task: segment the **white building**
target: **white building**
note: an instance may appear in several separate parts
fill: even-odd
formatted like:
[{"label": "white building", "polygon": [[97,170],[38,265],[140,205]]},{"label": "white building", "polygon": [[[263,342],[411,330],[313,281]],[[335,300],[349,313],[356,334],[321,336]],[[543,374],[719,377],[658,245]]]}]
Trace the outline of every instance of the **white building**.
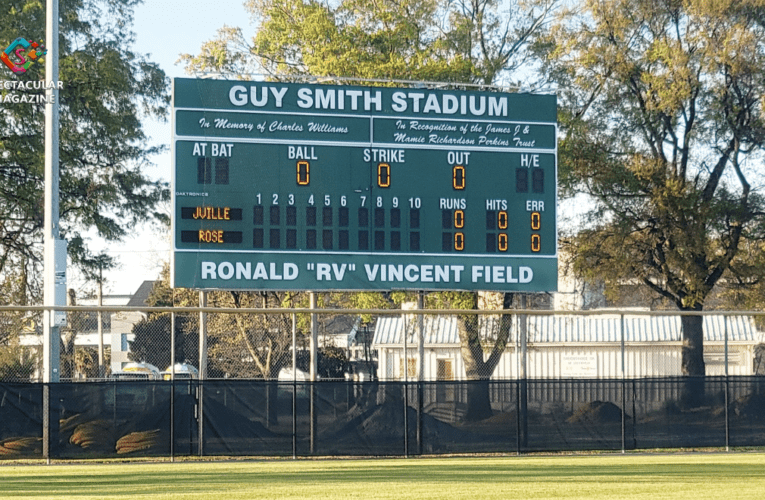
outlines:
[{"label": "white building", "polygon": [[[670,316],[624,315],[624,319],[618,314],[603,314],[594,316],[564,315],[528,316],[526,372],[528,379],[593,378],[629,378],[681,376],[681,319],[679,315]],[[755,346],[765,341],[764,334],[757,331],[751,318],[739,316],[704,316],[704,355],[707,376],[726,375],[725,359],[727,350],[727,374],[732,375],[750,375],[754,374]],[[417,321],[408,316],[380,316],[376,325],[373,346],[378,352],[380,380],[402,380],[404,376],[404,329],[408,330],[406,345],[410,380],[416,380],[419,363]],[[459,380],[465,377],[456,316],[425,316],[423,321],[424,355],[423,380]],[[517,379],[521,374],[518,316],[514,316],[509,345],[492,375],[492,379]],[[480,321],[482,338],[490,338],[497,317],[483,316]]]},{"label": "white building", "polygon": [[[134,335],[132,331],[134,325],[142,319],[146,317],[146,313],[135,311],[116,311],[102,314],[102,332],[104,349],[110,351],[110,372],[120,371],[128,362],[129,342],[133,340]],[[146,306],[146,301],[155,281],[144,281],[137,291],[131,295],[104,295],[101,300],[104,307],[139,307]],[[75,348],[88,347],[97,348],[99,344],[98,337],[97,324],[94,320],[86,322],[87,326],[85,330],[78,333],[75,339]],[[25,332],[20,337],[20,345],[36,349],[42,347],[42,333],[40,325],[30,324]],[[96,298],[80,299],[77,305],[84,306],[97,306],[98,302]]]}]

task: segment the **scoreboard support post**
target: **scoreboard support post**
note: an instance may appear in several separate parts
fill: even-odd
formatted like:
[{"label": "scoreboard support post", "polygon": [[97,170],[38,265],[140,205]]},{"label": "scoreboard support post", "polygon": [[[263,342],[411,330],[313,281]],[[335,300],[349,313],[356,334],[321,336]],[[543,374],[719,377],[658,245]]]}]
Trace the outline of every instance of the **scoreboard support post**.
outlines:
[{"label": "scoreboard support post", "polygon": [[[207,379],[207,357],[208,353],[207,332],[207,313],[199,312],[199,355],[198,366],[199,380],[203,381]],[[204,454],[204,383],[199,383],[197,387],[198,430],[198,454],[201,458]],[[199,290],[199,306],[203,308],[207,307],[207,292],[204,290]]]},{"label": "scoreboard support post", "polygon": [[[318,356],[318,323],[315,312],[310,313],[310,328],[311,332],[310,345],[310,440],[310,450],[313,454],[316,450],[316,439],[318,428],[316,405],[317,405],[316,388],[318,365],[317,354]],[[317,307],[317,297],[315,292],[309,292],[309,308],[314,311]]]}]

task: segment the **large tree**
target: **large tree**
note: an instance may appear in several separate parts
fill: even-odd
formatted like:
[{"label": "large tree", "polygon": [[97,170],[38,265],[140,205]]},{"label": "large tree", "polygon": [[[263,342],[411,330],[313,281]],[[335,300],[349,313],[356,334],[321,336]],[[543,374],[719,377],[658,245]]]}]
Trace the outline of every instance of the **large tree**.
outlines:
[{"label": "large tree", "polygon": [[[563,140],[560,145],[560,176],[566,194],[585,193],[592,202],[586,229],[565,239],[563,248],[574,258],[575,268],[586,277],[603,281],[610,287],[639,282],[673,303],[680,311],[701,311],[710,293],[725,275],[734,278],[734,263],[745,239],[751,242],[763,239],[763,198],[757,187],[762,184],[765,89],[765,0],[584,0],[577,16],[563,19],[550,36],[549,71],[559,84]],[[702,316],[683,316],[682,371],[688,376],[704,376]]]},{"label": "large tree", "polygon": [[[111,264],[89,250],[86,233],[114,241],[126,236],[136,223],[157,217],[166,220],[154,207],[168,193],[165,183],[151,179],[145,170],[157,148],[148,145],[141,121],[145,116],[164,116],[168,102],[168,82],[162,70],[131,50],[131,21],[135,0],[68,0],[60,6],[59,79],[63,85],[60,91],[60,211],[61,235],[68,241],[69,255],[74,264],[88,272]],[[39,298],[43,239],[44,103],[12,102],[23,95],[25,101],[45,91],[32,85],[22,89],[3,84],[0,90],[4,102],[0,116],[0,279],[10,282],[21,276],[26,279],[22,290]],[[45,35],[45,3],[35,0],[0,0],[0,43],[5,47],[18,36],[40,41]],[[34,64],[25,73],[15,74],[2,64],[2,79],[7,82],[31,82],[45,80],[45,64]]]}]

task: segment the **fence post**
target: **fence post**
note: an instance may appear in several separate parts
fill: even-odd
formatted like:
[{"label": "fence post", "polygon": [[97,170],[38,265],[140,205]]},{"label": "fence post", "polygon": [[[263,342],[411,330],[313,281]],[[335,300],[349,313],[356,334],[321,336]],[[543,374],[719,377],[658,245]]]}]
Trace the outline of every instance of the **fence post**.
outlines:
[{"label": "fence post", "polygon": [[297,410],[297,397],[296,393],[297,389],[297,377],[296,370],[297,372],[296,364],[297,360],[296,345],[297,326],[296,325],[296,315],[294,312],[292,315],[292,371],[293,375],[292,386],[292,443],[293,459],[297,459],[297,418],[296,414]]},{"label": "fence post", "polygon": [[171,312],[170,353],[170,418],[170,458],[171,462],[175,462],[175,451],[174,447],[175,441],[175,428],[174,424],[175,408],[175,381],[174,376],[175,372],[174,368],[175,352],[175,333],[176,319],[175,312]]},{"label": "fence post", "polygon": [[99,379],[103,379],[105,377],[104,354],[103,329],[103,318],[101,308],[103,305],[103,285],[102,264],[99,262],[99,277],[97,295],[97,304],[99,308],[97,316],[98,353],[98,375]]},{"label": "fence post", "polygon": [[[200,457],[204,455],[204,449],[203,445],[204,439],[204,384],[207,377],[207,317],[205,312],[200,312],[199,321],[199,370],[198,393],[198,454]],[[200,307],[207,307],[207,296],[206,291],[199,291],[199,298]]]},{"label": "fence post", "polygon": [[622,454],[626,452],[626,391],[625,366],[625,338],[624,319],[624,315],[621,313],[620,318],[621,355],[621,390],[622,394],[621,415],[621,436]]},{"label": "fence post", "polygon": [[[520,389],[519,400],[520,404],[519,413],[519,449],[526,449],[528,446],[528,408],[527,365],[527,314],[522,314],[519,318],[520,356]],[[525,311],[527,303],[525,294],[521,294],[520,299],[520,308]]]},{"label": "fence post", "polygon": [[[318,324],[315,313],[311,311],[310,316],[311,339],[310,344],[310,451],[312,454],[316,452],[316,439],[317,425],[315,385],[317,378],[317,353],[318,331]],[[309,292],[310,305],[310,309],[315,310],[317,306],[317,298],[315,292]]]},{"label": "fence post", "polygon": [[[417,451],[420,456],[423,452],[423,391],[424,371],[425,367],[424,360],[425,351],[424,344],[424,318],[421,313],[418,317],[418,354],[419,358],[418,367],[417,400]],[[418,309],[422,310],[424,307],[424,291],[418,291]]]},{"label": "fence post", "polygon": [[407,340],[408,334],[408,330],[406,316],[403,316],[403,322],[404,326],[403,333],[404,372],[403,397],[404,444],[404,456],[408,458],[408,450],[409,446],[408,439],[409,435],[408,416],[408,365],[409,367],[408,358],[408,344]]},{"label": "fence post", "polygon": [[724,402],[725,408],[725,440],[726,452],[730,451],[729,446],[730,429],[729,410],[729,361],[728,338],[728,320],[726,315],[723,316],[724,326],[724,356],[725,392]]}]

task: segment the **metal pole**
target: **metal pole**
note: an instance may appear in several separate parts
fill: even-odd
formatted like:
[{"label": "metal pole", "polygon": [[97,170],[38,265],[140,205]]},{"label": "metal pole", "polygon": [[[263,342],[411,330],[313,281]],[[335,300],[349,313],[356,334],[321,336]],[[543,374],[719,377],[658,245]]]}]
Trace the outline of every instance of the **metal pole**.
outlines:
[{"label": "metal pole", "polygon": [[[207,377],[207,314],[204,312],[200,312],[199,321],[199,373],[197,405],[198,405],[198,452],[199,456],[204,456],[204,384]],[[206,291],[199,291],[199,298],[200,307],[207,307],[207,296]]]},{"label": "metal pole", "polygon": [[293,375],[292,406],[292,439],[293,459],[297,459],[297,418],[296,414],[297,410],[297,397],[296,393],[297,389],[297,375],[296,373],[297,369],[296,365],[297,361],[296,344],[297,329],[296,320],[296,314],[292,313],[292,371]]},{"label": "metal pole", "polygon": [[625,381],[625,340],[624,317],[623,313],[620,317],[621,348],[621,372],[622,386],[621,423],[621,431],[622,453],[626,453],[626,420],[625,416],[626,406],[626,398],[625,394],[626,390]]},{"label": "metal pole", "polygon": [[175,442],[174,429],[174,421],[175,409],[174,405],[175,401],[174,363],[175,355],[175,325],[176,321],[175,313],[171,311],[171,326],[170,339],[171,343],[170,348],[170,399],[170,456],[171,462],[175,462],[175,450],[174,446]]},{"label": "metal pole", "polygon": [[[421,382],[424,380],[424,356],[425,352],[424,339],[424,318],[422,314],[418,314],[418,358],[419,356],[418,365],[418,381]],[[418,311],[424,309],[424,291],[418,291],[418,304],[417,302]]]},{"label": "metal pole", "polygon": [[105,378],[104,354],[103,331],[103,320],[102,313],[100,309],[103,305],[103,283],[102,264],[99,263],[98,303],[99,311],[97,317],[98,348],[98,374],[99,378]]},{"label": "metal pole", "polygon": [[[418,355],[419,359],[417,393],[417,451],[420,456],[423,452],[423,415],[424,411],[423,392],[424,373],[425,367],[424,358],[425,354],[424,337],[424,318],[421,313],[418,317]],[[424,309],[424,291],[418,291],[418,309]]]},{"label": "metal pole", "polygon": [[403,341],[404,363],[403,405],[404,435],[404,456],[408,458],[408,450],[409,446],[408,439],[409,435],[408,416],[408,352],[407,347],[408,327],[406,319],[406,315],[403,318]]},{"label": "metal pole", "polygon": [[[199,323],[200,321],[199,336],[199,376],[200,380],[205,380],[208,376],[208,349],[207,326],[207,313],[203,312],[200,312]],[[207,307],[208,304],[206,291],[200,291],[199,295],[200,307]]]},{"label": "metal pole", "polygon": [[[317,345],[318,341],[318,324],[316,320],[316,314],[312,312],[310,315],[310,326],[311,330],[310,349],[310,378],[313,383],[317,380],[317,357],[318,349]],[[315,292],[309,292],[309,308],[314,311],[317,307],[317,297]]]},{"label": "metal pole", "polygon": [[[525,450],[528,446],[528,414],[527,359],[527,314],[522,314],[519,319],[520,352],[521,350],[520,367],[521,373],[519,401],[520,399],[519,426],[520,435],[519,438],[519,448]],[[520,303],[521,309],[525,310],[527,302],[525,293],[520,295]]]},{"label": "metal pole", "polygon": [[[316,314],[312,312],[310,315],[311,339],[310,344],[310,453],[316,453],[316,441],[317,425],[315,385],[317,378],[317,360],[318,324],[316,320]],[[317,298],[315,292],[310,292],[309,297],[310,304],[309,308],[314,311],[317,307]]]},{"label": "metal pole", "polygon": [[171,321],[170,344],[170,369],[169,367],[170,374],[170,381],[174,380],[175,372],[175,360],[176,352],[175,338],[176,320],[176,316],[175,312],[171,312]]},{"label": "metal pole", "polygon": [[724,340],[725,362],[725,396],[724,400],[725,410],[725,434],[726,452],[730,450],[729,444],[730,432],[729,409],[728,410],[729,400],[729,368],[728,331],[728,323],[727,316],[723,316],[724,324]]},{"label": "metal pole", "polygon": [[[46,86],[45,122],[44,208],[44,305],[49,306],[65,304],[57,300],[56,287],[56,249],[59,237],[59,92],[56,84]],[[43,409],[43,455],[50,464],[50,446],[51,442],[50,421],[50,383],[59,382],[60,350],[60,338],[59,329],[54,320],[54,312],[50,309],[46,309],[43,314]],[[58,0],[46,0],[46,40],[45,73],[47,82],[58,82],[59,65],[58,29],[59,15]]]}]

